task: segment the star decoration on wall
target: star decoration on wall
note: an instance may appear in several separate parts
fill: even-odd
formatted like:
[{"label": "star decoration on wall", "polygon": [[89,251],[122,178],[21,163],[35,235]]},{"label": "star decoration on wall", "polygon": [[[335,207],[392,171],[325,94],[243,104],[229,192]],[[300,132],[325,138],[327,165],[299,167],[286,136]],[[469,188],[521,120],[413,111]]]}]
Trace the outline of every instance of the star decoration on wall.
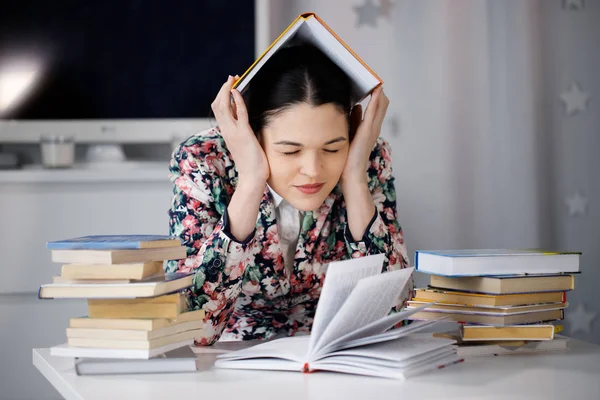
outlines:
[{"label": "star decoration on wall", "polygon": [[569,209],[569,215],[571,216],[584,215],[586,212],[588,202],[587,198],[581,195],[579,191],[576,191],[574,194],[566,199],[566,203]]},{"label": "star decoration on wall", "polygon": [[575,309],[571,313],[566,313],[566,317],[568,324],[569,329],[571,334],[578,332],[589,333],[591,332],[592,324],[597,315],[596,313],[588,311],[584,307],[583,303],[579,303]]},{"label": "star decoration on wall", "polygon": [[379,7],[374,4],[372,0],[366,0],[364,4],[360,6],[355,6],[354,9],[356,13],[358,18],[357,23],[357,28],[359,28],[363,25],[369,25],[375,28],[377,27],[377,18],[380,12]]},{"label": "star decoration on wall", "polygon": [[388,0],[380,0],[379,3],[379,14],[384,17],[388,19],[392,18],[391,17],[392,7],[393,9],[394,4],[392,1]]},{"label": "star decoration on wall", "polygon": [[387,123],[389,127],[390,134],[394,137],[398,137],[400,132],[400,128],[398,118],[394,115],[388,119]]},{"label": "star decoration on wall", "polygon": [[590,98],[589,94],[582,90],[580,86],[576,82],[572,82],[570,87],[568,91],[562,93],[560,97],[564,104],[566,113],[568,116],[572,116],[580,112],[586,111]]},{"label": "star decoration on wall", "polygon": [[563,0],[563,7],[568,10],[581,10],[585,8],[585,0]]}]

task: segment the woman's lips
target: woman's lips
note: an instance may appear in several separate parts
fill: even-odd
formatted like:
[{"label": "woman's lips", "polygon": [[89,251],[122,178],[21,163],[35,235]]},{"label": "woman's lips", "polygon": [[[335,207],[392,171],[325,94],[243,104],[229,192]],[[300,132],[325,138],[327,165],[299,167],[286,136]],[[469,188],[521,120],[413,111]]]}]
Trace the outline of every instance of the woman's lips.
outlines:
[{"label": "woman's lips", "polygon": [[298,190],[305,194],[314,194],[320,191],[324,185],[324,183],[321,183],[317,184],[313,184],[307,185],[295,186]]}]

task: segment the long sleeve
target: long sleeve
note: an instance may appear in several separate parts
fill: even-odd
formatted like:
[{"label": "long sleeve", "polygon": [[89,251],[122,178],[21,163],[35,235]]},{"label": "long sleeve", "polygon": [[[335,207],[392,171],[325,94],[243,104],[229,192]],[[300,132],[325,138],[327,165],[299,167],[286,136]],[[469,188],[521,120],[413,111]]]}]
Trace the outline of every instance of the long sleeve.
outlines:
[{"label": "long sleeve", "polygon": [[179,237],[183,245],[187,246],[187,259],[167,262],[167,272],[184,271],[195,271],[193,286],[188,292],[188,305],[190,309],[203,309],[205,313],[205,337],[196,342],[205,345],[212,344],[218,340],[233,312],[236,301],[241,290],[242,280],[252,244],[252,237],[244,243],[237,242],[226,233],[227,213],[226,208],[232,189],[226,184],[227,178],[235,173],[233,167],[220,138],[197,136],[187,141],[174,152],[170,165],[171,178],[174,183],[174,194],[169,215],[170,234]]},{"label": "long sleeve", "polygon": [[[384,253],[386,257],[383,270],[388,271],[409,267],[409,260],[401,227],[398,221],[396,202],[396,193],[392,168],[391,151],[388,143],[380,138],[373,150],[370,157],[370,164],[368,168],[369,187],[376,209],[373,218],[365,231],[362,240],[354,242],[348,228],[346,228],[345,239],[348,250],[353,258]],[[406,301],[412,297],[413,286],[412,279],[406,290],[401,296],[398,306],[402,306]]]}]

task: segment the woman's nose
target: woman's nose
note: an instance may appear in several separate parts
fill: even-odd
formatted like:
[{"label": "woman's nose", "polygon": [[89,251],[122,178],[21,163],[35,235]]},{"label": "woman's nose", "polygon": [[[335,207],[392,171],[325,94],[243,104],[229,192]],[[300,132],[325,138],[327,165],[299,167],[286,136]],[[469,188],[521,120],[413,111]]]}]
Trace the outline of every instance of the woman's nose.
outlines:
[{"label": "woman's nose", "polygon": [[318,154],[311,153],[307,153],[305,157],[301,161],[301,166],[300,170],[302,174],[308,177],[314,178],[319,176],[321,172],[322,168],[322,163],[320,158]]}]

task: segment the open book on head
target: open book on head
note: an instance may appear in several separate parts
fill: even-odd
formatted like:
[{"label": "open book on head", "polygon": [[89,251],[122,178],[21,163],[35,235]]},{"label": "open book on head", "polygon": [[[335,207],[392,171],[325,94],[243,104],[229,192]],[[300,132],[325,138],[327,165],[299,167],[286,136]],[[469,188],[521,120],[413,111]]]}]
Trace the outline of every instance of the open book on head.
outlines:
[{"label": "open book on head", "polygon": [[243,94],[250,81],[275,52],[284,47],[307,43],[316,47],[333,61],[338,67],[344,71],[349,78],[352,86],[351,90],[352,106],[363,100],[372,90],[383,82],[367,65],[329,26],[314,13],[305,13],[298,16],[265,51],[248,69],[234,85]]},{"label": "open book on head", "polygon": [[215,367],[237,369],[286,370],[307,372],[322,370],[399,379],[460,361],[456,354],[454,340],[434,337],[415,333],[437,322],[433,321],[417,322],[392,329],[397,324],[428,305],[402,312],[390,313],[400,294],[411,278],[413,267],[381,274],[384,258],[382,254],[335,262],[329,265],[314,319],[311,335],[277,339],[245,349],[220,355],[215,363]]}]

